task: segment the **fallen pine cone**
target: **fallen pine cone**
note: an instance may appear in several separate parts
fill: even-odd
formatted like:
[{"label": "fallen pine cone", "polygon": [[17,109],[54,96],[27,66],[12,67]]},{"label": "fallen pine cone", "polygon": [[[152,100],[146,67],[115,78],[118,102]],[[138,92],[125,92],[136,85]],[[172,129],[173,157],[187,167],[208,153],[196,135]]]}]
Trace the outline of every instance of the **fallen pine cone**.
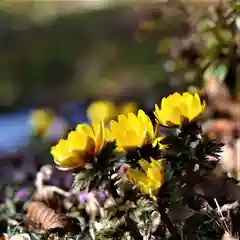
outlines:
[{"label": "fallen pine cone", "polygon": [[64,215],[59,213],[56,213],[56,211],[49,207],[45,204],[41,202],[35,201],[33,201],[28,205],[27,212],[26,220],[34,227],[38,229],[45,230],[47,231],[50,230],[58,228],[66,228],[70,227],[71,223],[69,219]]}]

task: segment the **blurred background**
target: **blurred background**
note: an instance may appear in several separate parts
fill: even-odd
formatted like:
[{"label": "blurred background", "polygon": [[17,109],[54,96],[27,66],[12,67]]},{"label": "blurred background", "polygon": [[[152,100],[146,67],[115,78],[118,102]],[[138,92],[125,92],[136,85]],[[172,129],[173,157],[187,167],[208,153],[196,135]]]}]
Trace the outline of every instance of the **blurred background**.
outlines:
[{"label": "blurred background", "polygon": [[126,113],[141,108],[147,111],[151,111],[155,103],[159,103],[162,97],[176,91],[197,91],[209,103],[204,120],[206,132],[213,137],[218,137],[227,143],[228,151],[234,152],[235,160],[231,159],[231,168],[236,168],[236,154],[235,141],[239,140],[239,61],[239,32],[240,24],[239,5],[233,1],[219,1],[215,0],[203,1],[134,0],[130,1],[116,0],[83,0],[67,1],[1,0],[0,5],[0,160],[2,174],[1,185],[14,181],[18,184],[32,179],[36,171],[43,164],[52,164],[49,148],[79,123],[86,122],[93,118],[114,118],[117,113]]}]

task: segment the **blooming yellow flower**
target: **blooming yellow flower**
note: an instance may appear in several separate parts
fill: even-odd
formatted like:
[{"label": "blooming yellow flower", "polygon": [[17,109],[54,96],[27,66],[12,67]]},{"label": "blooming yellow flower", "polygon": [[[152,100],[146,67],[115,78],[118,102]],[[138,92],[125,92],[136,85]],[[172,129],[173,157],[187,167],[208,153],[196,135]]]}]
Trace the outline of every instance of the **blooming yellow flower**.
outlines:
[{"label": "blooming yellow flower", "polygon": [[139,163],[142,169],[142,171],[138,169],[129,168],[127,172],[127,177],[128,181],[129,181],[137,186],[143,194],[147,194],[152,196],[156,195],[158,190],[162,185],[164,181],[164,168],[162,160],[161,161],[157,160],[151,158],[151,161],[149,162],[145,160],[141,159]]},{"label": "blooming yellow flower", "polygon": [[45,133],[49,128],[53,122],[54,118],[54,113],[47,109],[39,109],[32,111],[30,114],[30,123],[32,127],[32,131],[36,134],[41,136],[45,134]]},{"label": "blooming yellow flower", "polygon": [[91,104],[90,105],[87,110],[87,117],[92,121],[108,121],[116,116],[116,108],[114,104],[110,101],[96,101]]},{"label": "blooming yellow flower", "polygon": [[61,139],[57,145],[52,147],[51,152],[54,158],[55,162],[59,169],[66,170],[84,166],[88,159],[99,151],[103,147],[104,143],[104,126],[103,122],[92,122],[92,128],[87,124],[79,124],[75,131],[71,131],[66,139]]},{"label": "blooming yellow flower", "polygon": [[205,109],[205,103],[204,101],[202,105],[199,95],[196,93],[194,95],[187,92],[186,92],[181,95],[179,93],[175,93],[171,95],[166,98],[163,98],[161,102],[161,110],[156,104],[154,113],[158,123],[166,126],[173,125],[177,125],[181,126],[187,119],[188,122],[192,121],[202,113]]},{"label": "blooming yellow flower", "polygon": [[150,119],[145,113],[143,110],[139,110],[137,115],[130,113],[127,116],[121,115],[118,116],[118,121],[113,121],[115,120],[110,121],[110,128],[106,130],[106,138],[108,141],[112,141],[116,140],[117,148],[118,151],[122,151],[134,148],[143,146],[144,144],[149,143],[154,139],[154,131],[152,123]]},{"label": "blooming yellow flower", "polygon": [[128,113],[132,113],[136,114],[137,112],[137,104],[134,102],[128,102],[124,104],[120,107],[119,113],[125,115],[130,114]]}]

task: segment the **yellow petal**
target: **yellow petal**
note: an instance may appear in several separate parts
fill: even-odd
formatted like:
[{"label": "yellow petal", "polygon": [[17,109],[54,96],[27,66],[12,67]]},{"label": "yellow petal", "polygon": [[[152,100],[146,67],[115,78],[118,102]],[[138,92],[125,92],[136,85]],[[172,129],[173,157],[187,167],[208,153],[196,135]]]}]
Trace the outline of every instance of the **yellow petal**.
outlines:
[{"label": "yellow petal", "polygon": [[[140,134],[142,133],[143,135],[144,130],[141,129],[145,126],[142,126],[138,118],[135,114],[131,113],[129,113],[128,116],[128,122],[126,127],[126,131],[130,130],[135,132],[142,136],[142,137],[144,136]],[[123,128],[125,127],[123,126],[122,126]]]},{"label": "yellow petal", "polygon": [[98,151],[103,147],[105,138],[105,134],[104,130],[105,130],[104,126],[104,122],[102,121],[100,122],[92,122],[92,124],[94,131],[96,139],[95,138],[96,144],[96,151]]},{"label": "yellow petal", "polygon": [[[121,126],[122,124],[122,127],[127,127],[128,125],[128,118],[124,115],[119,115],[118,117],[118,121]],[[129,117],[129,114],[128,115]]]},{"label": "yellow petal", "polygon": [[[147,131],[147,135],[151,138],[149,139],[153,139],[155,134],[154,135],[154,130],[153,125],[150,119],[147,115],[143,110],[139,110],[138,112],[138,116],[140,124],[140,126],[144,127]],[[144,131],[144,129],[141,130]]]},{"label": "yellow petal", "polygon": [[201,113],[202,105],[201,107],[201,102],[199,97],[198,94],[195,93],[193,97],[193,100],[191,110],[191,119],[189,120],[192,120],[198,115]]},{"label": "yellow petal", "polygon": [[140,162],[139,163],[140,165],[144,171],[146,173],[148,169],[150,166],[150,165],[146,160],[142,159],[138,161]]},{"label": "yellow petal", "polygon": [[95,133],[93,129],[94,128],[92,128],[87,124],[80,124],[77,128],[78,131],[78,128],[81,128],[81,132],[82,130],[88,137],[89,135],[89,137],[94,139],[95,137]]},{"label": "yellow petal", "polygon": [[68,140],[67,138],[69,149],[71,151],[75,150],[84,151],[82,150],[86,149],[88,138],[88,136],[84,133],[83,132],[71,131],[68,136]]},{"label": "yellow petal", "polygon": [[112,139],[117,139],[121,134],[122,136],[123,130],[122,128],[121,130],[121,127],[119,123],[113,120],[111,121],[110,122],[110,134]]},{"label": "yellow petal", "polygon": [[165,118],[170,122],[173,124],[177,125],[181,125],[181,112],[179,108],[173,107],[171,108],[165,109],[165,114],[166,114]]},{"label": "yellow petal", "polygon": [[165,109],[163,108],[168,107],[167,104],[167,98],[163,97],[165,98],[162,98],[161,103],[161,109]]},{"label": "yellow petal", "polygon": [[85,159],[82,159],[77,156],[71,156],[71,157],[66,160],[68,161],[60,162],[59,162],[55,160],[56,166],[57,164],[58,169],[62,170],[66,170],[73,169],[79,167],[83,167],[85,163]]},{"label": "yellow petal", "polygon": [[134,130],[127,130],[127,132],[126,130],[122,136],[121,134],[121,146],[128,148],[138,147],[142,147],[140,146],[142,145],[144,140],[142,136],[138,135]]},{"label": "yellow petal", "polygon": [[57,145],[52,147],[51,149],[51,153],[54,157],[55,158],[60,158],[58,157],[62,155],[64,156],[68,156],[70,153],[68,149],[68,144],[66,140],[62,139],[61,139]]},{"label": "yellow petal", "polygon": [[167,122],[167,117],[165,113],[164,115],[164,111],[159,109],[158,105],[155,105],[155,110],[154,114],[158,123],[162,125],[168,125],[166,124]]},{"label": "yellow petal", "polygon": [[105,137],[106,141],[114,141],[115,140],[113,135],[109,128],[106,128],[105,131]]}]

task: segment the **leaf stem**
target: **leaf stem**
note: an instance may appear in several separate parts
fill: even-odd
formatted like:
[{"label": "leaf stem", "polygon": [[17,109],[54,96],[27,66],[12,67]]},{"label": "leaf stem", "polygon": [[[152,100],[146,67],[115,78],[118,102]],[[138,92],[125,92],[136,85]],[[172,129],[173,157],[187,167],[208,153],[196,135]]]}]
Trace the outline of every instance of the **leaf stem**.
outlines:
[{"label": "leaf stem", "polygon": [[155,131],[154,129],[155,136],[157,136],[159,132],[160,127],[159,123],[156,122]]}]

